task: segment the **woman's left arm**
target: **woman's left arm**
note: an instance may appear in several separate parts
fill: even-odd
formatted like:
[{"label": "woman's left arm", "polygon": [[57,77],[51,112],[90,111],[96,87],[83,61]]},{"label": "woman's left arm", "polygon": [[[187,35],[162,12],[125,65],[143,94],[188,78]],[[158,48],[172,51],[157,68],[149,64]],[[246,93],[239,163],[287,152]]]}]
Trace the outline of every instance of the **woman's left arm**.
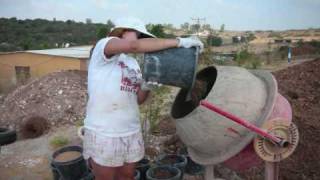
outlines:
[{"label": "woman's left arm", "polygon": [[151,91],[145,91],[141,90],[141,89],[140,87],[137,93],[137,100],[139,105],[140,105],[147,99],[150,92]]}]

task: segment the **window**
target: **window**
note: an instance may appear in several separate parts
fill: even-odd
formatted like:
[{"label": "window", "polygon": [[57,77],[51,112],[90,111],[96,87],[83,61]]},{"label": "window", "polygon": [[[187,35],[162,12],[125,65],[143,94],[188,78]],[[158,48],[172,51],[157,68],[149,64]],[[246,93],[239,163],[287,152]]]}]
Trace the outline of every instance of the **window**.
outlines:
[{"label": "window", "polygon": [[16,79],[18,84],[23,84],[27,82],[27,81],[30,77],[30,67],[26,66],[15,66],[16,75]]}]

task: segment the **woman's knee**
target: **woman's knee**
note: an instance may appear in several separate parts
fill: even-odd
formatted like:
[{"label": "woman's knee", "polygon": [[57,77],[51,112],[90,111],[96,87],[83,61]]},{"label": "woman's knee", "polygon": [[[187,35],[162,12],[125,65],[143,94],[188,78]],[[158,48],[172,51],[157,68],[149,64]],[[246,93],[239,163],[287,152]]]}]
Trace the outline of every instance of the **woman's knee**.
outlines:
[{"label": "woman's knee", "polygon": [[91,158],[89,159],[89,163],[92,169],[92,171],[94,175],[96,180],[113,180],[115,176],[116,172],[117,169],[114,167],[103,166],[98,164]]},{"label": "woman's knee", "polygon": [[130,180],[134,179],[135,168],[135,164],[131,163],[133,164],[125,164],[124,166],[118,167],[117,172],[117,178],[120,180],[126,180],[130,179]]}]

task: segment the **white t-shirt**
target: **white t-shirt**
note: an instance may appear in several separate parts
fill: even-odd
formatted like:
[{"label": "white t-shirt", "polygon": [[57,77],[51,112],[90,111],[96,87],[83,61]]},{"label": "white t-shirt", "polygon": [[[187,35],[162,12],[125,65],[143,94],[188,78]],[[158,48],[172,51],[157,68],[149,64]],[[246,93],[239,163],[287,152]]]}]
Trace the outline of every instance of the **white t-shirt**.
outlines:
[{"label": "white t-shirt", "polygon": [[125,54],[121,54],[115,55],[110,58],[107,58],[104,53],[104,49],[109,40],[116,37],[108,37],[98,41],[93,51],[88,69],[88,90],[89,98],[86,110],[86,117],[84,122],[84,126],[89,129],[91,129],[110,137],[119,137],[128,136],[137,132],[140,131],[139,110],[137,99],[137,93],[139,86],[139,82],[142,77],[139,65],[135,59]]}]

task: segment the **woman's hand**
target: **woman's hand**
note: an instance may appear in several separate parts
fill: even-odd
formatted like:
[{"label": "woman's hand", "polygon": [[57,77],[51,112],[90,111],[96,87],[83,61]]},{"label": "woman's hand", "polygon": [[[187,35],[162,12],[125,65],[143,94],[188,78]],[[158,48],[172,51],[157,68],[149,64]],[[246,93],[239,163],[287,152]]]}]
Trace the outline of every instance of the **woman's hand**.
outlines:
[{"label": "woman's hand", "polygon": [[178,47],[190,48],[191,47],[199,47],[200,49],[200,54],[203,50],[204,46],[202,42],[195,36],[190,36],[192,37],[184,38],[178,37],[177,39],[179,40]]},{"label": "woman's hand", "polygon": [[154,89],[162,86],[163,85],[157,82],[153,82],[149,81],[147,82],[143,80],[140,87],[142,91],[150,91]]}]

